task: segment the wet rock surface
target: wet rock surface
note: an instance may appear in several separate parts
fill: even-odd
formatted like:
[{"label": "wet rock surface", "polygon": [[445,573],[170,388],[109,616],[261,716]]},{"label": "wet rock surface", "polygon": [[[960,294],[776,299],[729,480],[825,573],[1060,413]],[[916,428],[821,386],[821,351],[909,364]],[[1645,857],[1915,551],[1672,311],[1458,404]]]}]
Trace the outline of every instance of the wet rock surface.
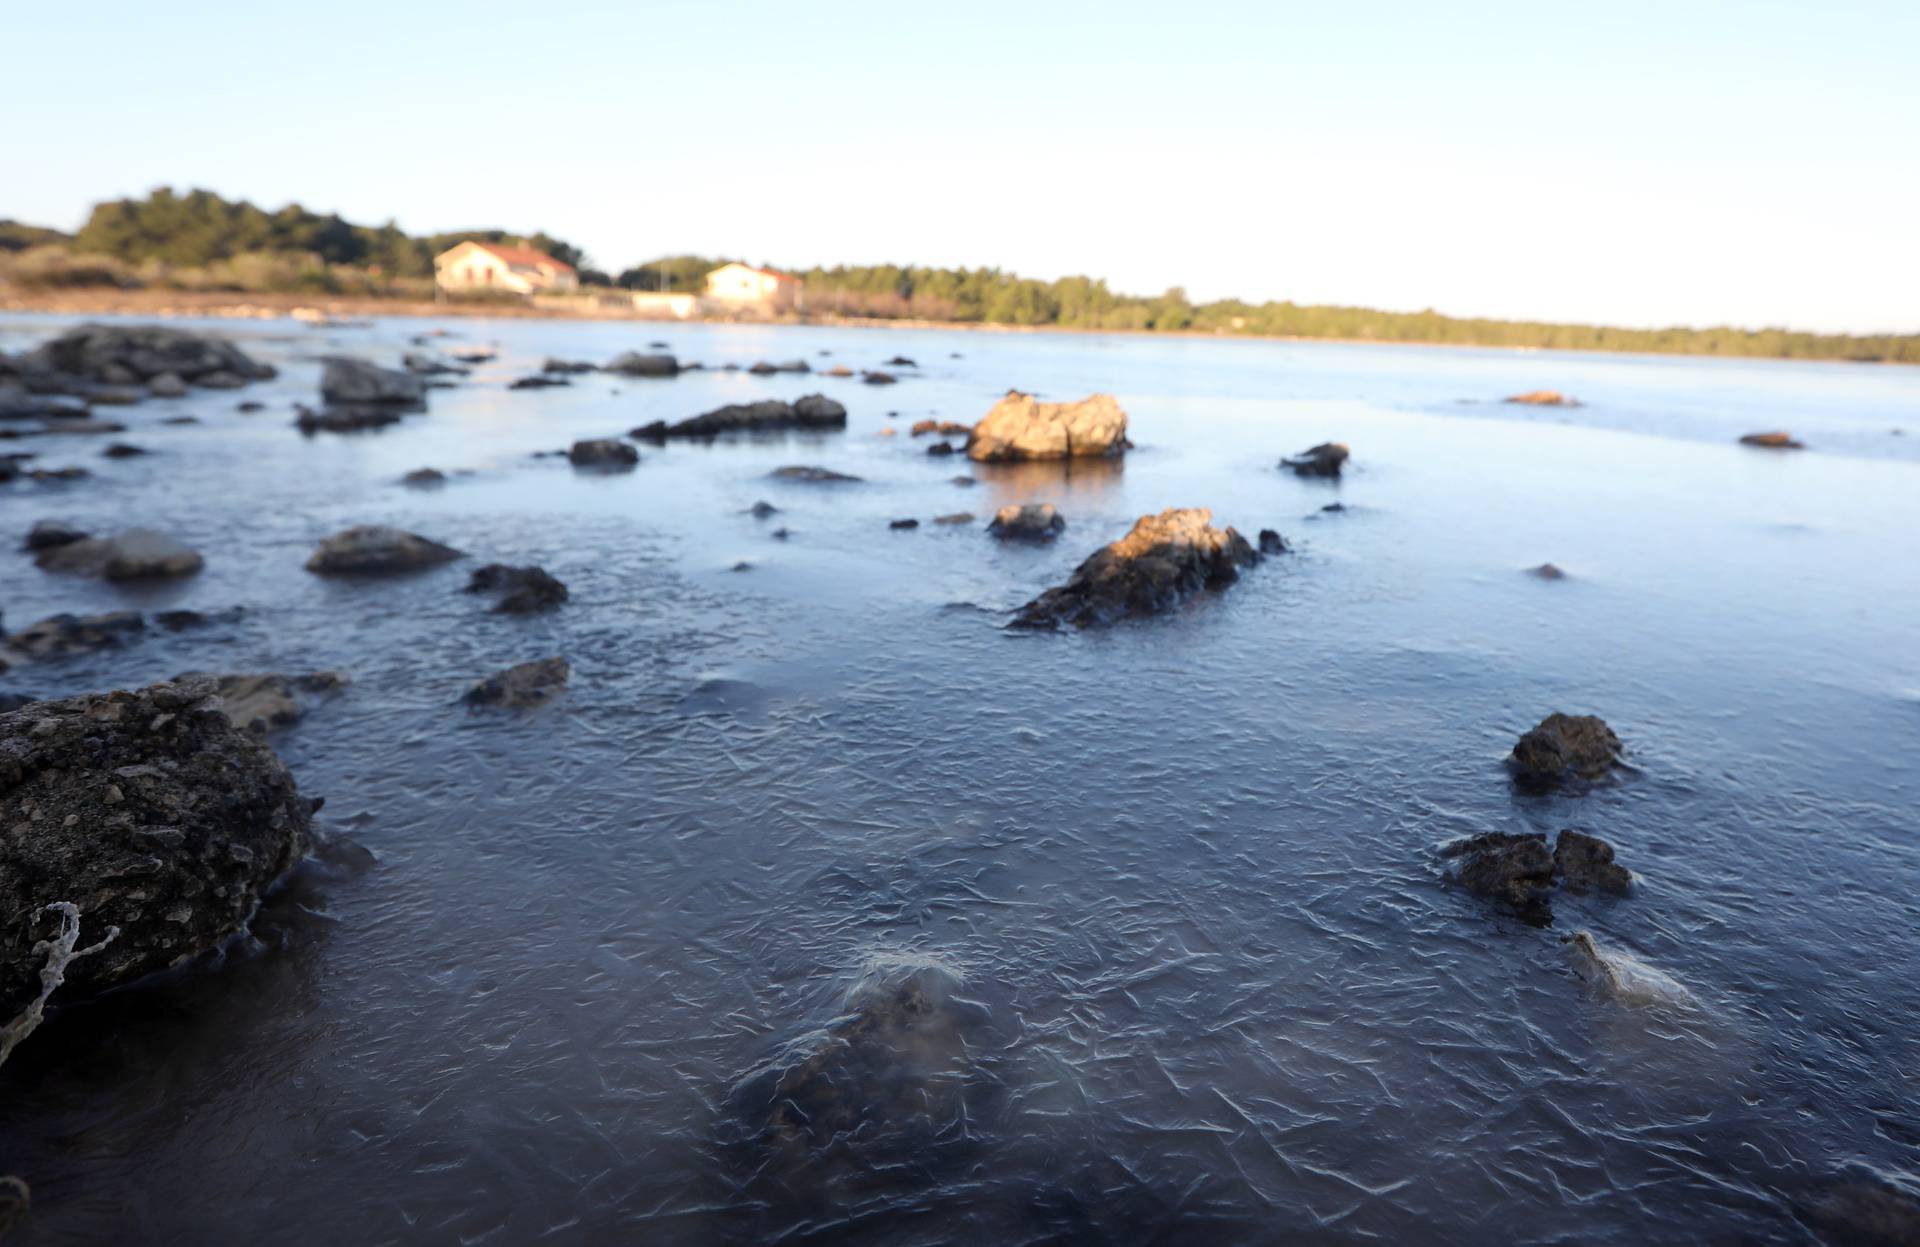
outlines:
[{"label": "wet rock surface", "polygon": [[1624,897],[1632,891],[1632,873],[1615,863],[1613,845],[1598,837],[1572,829],[1563,829],[1550,850],[1545,833],[1490,832],[1454,842],[1441,848],[1439,857],[1450,863],[1448,877],[1471,892],[1505,903],[1524,919],[1541,926],[1551,922],[1551,901],[1557,888],[1573,894],[1601,893]]},{"label": "wet rock surface", "polygon": [[999,509],[987,528],[987,533],[1004,539],[1034,541],[1049,541],[1066,529],[1066,521],[1052,504],[1038,503],[1034,504],[1010,504]]},{"label": "wet rock surface", "polygon": [[1328,442],[1317,445],[1297,455],[1282,459],[1281,466],[1290,469],[1298,476],[1336,478],[1340,476],[1350,455],[1349,449],[1345,444]]},{"label": "wet rock surface", "polygon": [[155,530],[135,528],[108,539],[83,538],[37,547],[36,565],[44,570],[100,577],[115,581],[163,579],[193,574],[204,566],[203,556],[170,536]]},{"label": "wet rock surface", "polygon": [[389,574],[420,570],[463,557],[461,552],[438,542],[394,527],[379,525],[362,525],[343,530],[324,539],[304,566],[310,571],[325,574]]},{"label": "wet rock surface", "polygon": [[1130,615],[1154,614],[1171,608],[1201,589],[1224,587],[1238,579],[1239,569],[1257,562],[1260,556],[1236,530],[1213,528],[1208,508],[1175,508],[1138,520],[1129,534],[1085,559],[1065,585],[1050,589],[1018,610],[1012,622],[1015,627],[1040,628],[1105,624]]},{"label": "wet rock surface", "polygon": [[426,385],[420,376],[408,371],[383,368],[358,358],[334,356],[325,361],[320,387],[321,397],[328,406],[353,408],[369,406],[420,407],[426,400]]},{"label": "wet rock surface", "polygon": [[89,936],[117,926],[120,934],[102,950],[72,964],[64,991],[71,995],[121,985],[210,951],[243,926],[264,891],[309,850],[310,806],[262,737],[236,729],[218,706],[211,682],[189,682],[34,703],[0,717],[0,822],[11,830],[0,838],[0,912],[33,918],[0,924],[0,1015],[10,1016],[38,993],[40,964],[32,944],[49,934],[42,907],[62,900],[76,905]]},{"label": "wet rock surface", "polygon": [[861,481],[859,477],[842,473],[818,466],[793,465],[777,468],[769,474],[771,478],[784,481],[807,483],[847,483]]},{"label": "wet rock surface", "polygon": [[803,397],[791,403],[773,399],[727,406],[671,424],[660,420],[631,430],[630,437],[662,441],[673,438],[712,438],[732,433],[772,431],[786,429],[826,430],[845,428],[847,415],[845,406],[826,396],[816,394]]},{"label": "wet rock surface", "polygon": [[1622,745],[1615,733],[1598,716],[1571,716],[1555,711],[1522,736],[1515,745],[1508,761],[1518,780],[1542,786],[1570,778],[1597,778],[1619,763]]},{"label": "wet rock surface", "polygon": [[185,392],[185,382],[209,388],[227,388],[275,376],[274,368],[255,361],[223,338],[167,326],[88,323],[69,330],[12,361],[8,368],[28,390],[41,394],[75,394],[96,401],[138,401],[149,392],[161,397],[176,397]]},{"label": "wet rock surface", "polygon": [[0,671],[10,664],[71,656],[121,644],[138,635],[146,627],[143,617],[135,611],[118,611],[91,615],[64,613],[45,618],[6,636],[0,644]]},{"label": "wet rock surface", "polygon": [[202,683],[211,684],[219,708],[236,728],[266,732],[290,726],[304,717],[316,696],[333,693],[345,688],[350,681],[342,673],[329,671],[291,677],[276,673],[242,674],[185,673],[175,677],[175,684]]},{"label": "wet rock surface", "polygon": [[682,367],[674,355],[668,354],[651,354],[635,352],[627,352],[617,357],[604,366],[604,371],[630,377],[651,377],[668,378],[677,376]]},{"label": "wet rock surface", "polygon": [[953,966],[929,956],[893,955],[873,958],[844,998],[838,1016],[786,1044],[770,1061],[738,1081],[728,1099],[756,1143],[790,1164],[802,1164],[836,1146],[856,1144],[887,1149],[915,1143],[963,1118],[974,1065],[969,1043],[987,1021],[986,1009],[959,996],[965,980]]},{"label": "wet rock surface", "polygon": [[61,520],[44,519],[35,522],[23,542],[22,548],[31,552],[35,552],[87,539],[90,534]]},{"label": "wet rock surface", "polygon": [[474,572],[465,591],[471,593],[492,593],[501,595],[492,609],[497,613],[514,614],[531,614],[555,608],[566,601],[569,595],[565,585],[539,566],[511,566],[497,563],[485,565]]},{"label": "wet rock surface", "polygon": [[970,432],[966,451],[976,461],[1040,460],[1119,455],[1129,448],[1126,414],[1112,395],[1097,394],[1076,402],[1041,402],[1032,395],[1010,390]]},{"label": "wet rock surface", "polygon": [[1567,574],[1559,567],[1551,563],[1544,563],[1527,570],[1528,575],[1540,580],[1555,581],[1565,579]]},{"label": "wet rock surface", "polygon": [[564,657],[552,657],[519,664],[486,679],[469,690],[464,699],[470,706],[487,706],[511,709],[532,709],[546,705],[564,691],[570,677],[570,664]]},{"label": "wet rock surface", "polygon": [[1264,555],[1286,553],[1290,548],[1283,536],[1273,529],[1263,529],[1258,532],[1257,543],[1257,549]]},{"label": "wet rock surface", "polygon": [[617,471],[632,468],[640,462],[640,455],[632,446],[617,438],[602,438],[577,440],[568,451],[568,460],[575,468],[589,468],[607,471]]}]

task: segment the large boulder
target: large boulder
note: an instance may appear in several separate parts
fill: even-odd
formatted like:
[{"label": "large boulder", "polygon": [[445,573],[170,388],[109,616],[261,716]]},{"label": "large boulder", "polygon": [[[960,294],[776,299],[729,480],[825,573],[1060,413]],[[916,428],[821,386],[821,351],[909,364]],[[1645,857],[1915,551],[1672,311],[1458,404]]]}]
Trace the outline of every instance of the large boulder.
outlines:
[{"label": "large boulder", "polygon": [[43,547],[37,553],[36,564],[44,570],[74,573],[119,581],[173,578],[198,572],[205,563],[201,555],[169,535],[152,529],[134,528],[107,539],[84,538]]},{"label": "large boulder", "polygon": [[970,457],[977,461],[1042,460],[1119,455],[1132,445],[1127,439],[1127,416],[1113,396],[1100,393],[1075,403],[1042,403],[1031,395],[1012,390],[971,429],[966,449]]},{"label": "large boulder", "polygon": [[1488,832],[1448,844],[1439,851],[1441,859],[1450,863],[1447,876],[1474,893],[1506,903],[1525,920],[1542,926],[1551,921],[1551,900],[1556,887],[1575,894],[1599,892],[1623,897],[1632,891],[1632,873],[1615,863],[1613,846],[1601,838],[1572,829],[1562,829],[1550,851],[1545,833]]},{"label": "large boulder", "polygon": [[808,395],[792,403],[773,399],[730,405],[671,424],[659,421],[632,430],[629,436],[654,440],[673,438],[710,438],[730,433],[771,431],[790,429],[845,429],[847,416],[846,408],[838,402],[822,395]]},{"label": "large boulder", "polygon": [[[251,359],[229,341],[208,335],[161,325],[115,325],[92,323],[75,327],[20,358],[21,373],[50,372],[116,386],[146,383],[165,377],[204,385],[205,379],[222,373],[236,384],[274,377],[274,369]],[[159,392],[173,392],[171,382],[162,379]]]},{"label": "large boulder", "polygon": [[604,371],[631,377],[675,377],[682,367],[674,355],[668,354],[647,354],[636,352],[627,352],[617,357],[604,366]]},{"label": "large boulder", "polygon": [[1619,763],[1622,746],[1621,741],[1602,719],[1596,716],[1572,716],[1555,711],[1519,738],[1508,760],[1517,777],[1526,782],[1546,784],[1573,777],[1596,778]]},{"label": "large boulder", "polygon": [[74,905],[90,940],[118,927],[118,937],[67,969],[67,990],[82,992],[119,986],[210,951],[242,927],[267,888],[309,851],[311,804],[261,736],[237,729],[221,711],[211,682],[188,682],[34,703],[0,717],[0,813],[11,832],[0,836],[0,928],[0,1017],[11,1016],[38,996],[44,951],[34,944],[55,934],[47,905]]},{"label": "large boulder", "polygon": [[420,570],[463,557],[460,551],[416,534],[388,526],[362,525],[343,530],[324,539],[306,563],[307,570],[324,574],[382,574]]},{"label": "large boulder", "polygon": [[987,529],[988,533],[999,538],[1035,541],[1051,540],[1066,528],[1066,522],[1051,503],[1012,504],[999,508]]},{"label": "large boulder", "polygon": [[1154,516],[1142,516],[1125,537],[1101,549],[1082,562],[1065,585],[1052,588],[1020,608],[1012,622],[1015,627],[1085,626],[1107,623],[1128,615],[1156,613],[1170,608],[1202,588],[1222,587],[1237,580],[1239,568],[1257,563],[1261,557],[1234,528],[1213,528],[1208,508],[1172,508]]},{"label": "large boulder", "polygon": [[412,372],[383,368],[361,359],[337,356],[326,359],[320,387],[322,399],[328,404],[345,407],[368,406],[419,406],[425,402],[426,385],[422,377]]}]

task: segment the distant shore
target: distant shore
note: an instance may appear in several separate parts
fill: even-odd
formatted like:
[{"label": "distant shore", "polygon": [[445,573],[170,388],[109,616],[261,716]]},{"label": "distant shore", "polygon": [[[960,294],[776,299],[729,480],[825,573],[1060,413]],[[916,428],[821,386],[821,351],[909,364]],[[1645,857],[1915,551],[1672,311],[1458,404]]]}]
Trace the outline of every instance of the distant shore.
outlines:
[{"label": "distant shore", "polygon": [[1223,341],[1312,343],[1499,351],[1526,354],[1554,351],[1562,353],[1836,364],[1897,363],[1901,361],[1824,359],[1759,355],[1724,355],[1707,352],[1655,352],[1373,338],[1261,334],[1207,330],[1093,329],[1055,325],[1018,325],[986,322],[796,314],[774,317],[651,317],[620,308],[546,307],[514,302],[445,301],[359,296],[77,288],[23,293],[0,288],[0,313],[131,316],[173,318],[292,320],[312,324],[379,317],[451,318],[618,322],[657,327],[696,324],[797,325],[821,327],[1126,336]]}]

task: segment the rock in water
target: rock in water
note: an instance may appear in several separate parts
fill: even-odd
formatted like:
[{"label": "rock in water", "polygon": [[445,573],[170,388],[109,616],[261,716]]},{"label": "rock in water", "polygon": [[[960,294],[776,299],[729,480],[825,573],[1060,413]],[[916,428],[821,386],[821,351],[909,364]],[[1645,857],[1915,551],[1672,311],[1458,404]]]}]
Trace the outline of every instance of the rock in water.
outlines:
[{"label": "rock in water", "polygon": [[1292,469],[1297,475],[1336,478],[1340,476],[1344,465],[1350,456],[1349,448],[1345,444],[1328,442],[1314,446],[1296,456],[1283,459],[1281,466]]},{"label": "rock in water", "polygon": [[1564,887],[1573,892],[1599,891],[1625,895],[1631,890],[1632,876],[1628,870],[1616,864],[1614,847],[1603,839],[1571,829],[1563,829],[1559,834],[1553,853],[1554,872]]},{"label": "rock in water", "polygon": [[986,530],[989,534],[1005,539],[1040,541],[1050,540],[1066,529],[1066,522],[1052,504],[1012,504],[999,508]]},{"label": "rock in water", "polygon": [[347,357],[330,357],[326,360],[320,388],[323,400],[328,404],[346,406],[421,405],[426,400],[426,386],[421,377],[411,372],[381,368],[364,360]]},{"label": "rock in water", "polygon": [[818,394],[805,396],[791,404],[781,400],[767,400],[727,406],[669,425],[661,420],[632,430],[629,436],[656,440],[675,438],[712,438],[731,433],[771,431],[786,429],[845,429],[847,413],[845,407],[836,401]]},{"label": "rock in water", "polygon": [[570,676],[570,663],[561,656],[519,664],[495,675],[474,686],[465,696],[465,702],[475,706],[487,705],[516,709],[529,709],[543,706],[563,692]]},{"label": "rock in water", "polygon": [[110,539],[85,538],[41,547],[34,561],[44,570],[102,577],[117,581],[168,578],[196,573],[205,563],[198,553],[168,535],[151,529],[130,529]]},{"label": "rock in water", "polygon": [[36,552],[58,546],[85,540],[89,537],[88,533],[62,521],[45,519],[35,522],[24,541],[22,548],[30,552]]},{"label": "rock in water", "polygon": [[466,589],[469,593],[494,592],[504,594],[492,609],[497,613],[518,614],[535,613],[556,607],[567,600],[569,594],[565,585],[539,566],[515,567],[502,564],[489,564],[475,571]]},{"label": "rock in water", "polygon": [[1598,945],[1590,933],[1581,930],[1568,938],[1568,945],[1577,969],[1604,994],[1623,1004],[1640,1007],[1687,1007],[1693,1004],[1692,994],[1669,974],[1627,953]]},{"label": "rock in water", "polygon": [[1548,390],[1537,390],[1507,397],[1503,401],[1510,404],[1541,406],[1556,406],[1577,407],[1582,405],[1578,400],[1556,391]]},{"label": "rock in water", "polygon": [[175,678],[175,683],[203,681],[212,683],[221,710],[236,727],[245,730],[269,731],[292,725],[305,715],[309,703],[303,695],[335,692],[349,684],[347,677],[337,672],[327,671],[296,677],[288,677],[277,673],[216,675],[203,672],[185,673]]},{"label": "rock in water", "polygon": [[788,1043],[765,1065],[743,1077],[729,1097],[733,1107],[763,1144],[783,1153],[783,1159],[796,1163],[837,1142],[907,1142],[929,1136],[962,1116],[971,1067],[968,1036],[985,1018],[985,1009],[957,997],[964,981],[959,972],[941,960],[921,955],[891,955],[872,960],[844,1000],[838,1017]]},{"label": "rock in water", "polygon": [[1086,558],[1065,585],[1050,589],[1020,609],[1012,622],[1016,627],[1104,624],[1128,615],[1156,613],[1170,608],[1202,588],[1225,586],[1238,579],[1238,568],[1256,563],[1261,557],[1234,528],[1214,529],[1209,508],[1184,508],[1140,518],[1128,535]]},{"label": "rock in water", "polygon": [[118,986],[209,951],[242,927],[266,889],[308,852],[311,808],[263,738],[235,728],[219,708],[211,682],[185,682],[32,704],[0,717],[0,806],[15,834],[0,836],[0,912],[13,917],[0,926],[0,1016],[11,1016],[38,993],[40,962],[31,947],[50,932],[42,907],[61,900],[76,905],[90,933],[117,925],[120,934],[102,950],[72,964],[68,989],[82,992]]},{"label": "rock in water", "polygon": [[785,466],[774,470],[768,475],[775,479],[789,481],[811,483],[847,483],[861,481],[859,477],[841,473],[817,466]]},{"label": "rock in water", "polygon": [[1547,847],[1545,833],[1489,832],[1450,844],[1441,850],[1441,858],[1455,861],[1450,877],[1474,893],[1506,902],[1527,919],[1543,923],[1548,919],[1554,860]]},{"label": "rock in water", "polygon": [[121,611],[83,617],[65,613],[46,618],[7,636],[0,643],[0,672],[12,663],[62,657],[118,645],[144,631],[145,623],[139,612]]},{"label": "rock in water", "polygon": [[1074,403],[1042,403],[1030,395],[1012,389],[971,429],[966,447],[968,455],[976,461],[1039,460],[1119,455],[1132,446],[1127,439],[1127,416],[1113,396],[1100,393]]},{"label": "rock in water", "polygon": [[1619,739],[1602,719],[1596,716],[1571,716],[1555,711],[1521,737],[1514,747],[1509,760],[1518,777],[1529,782],[1550,783],[1569,777],[1595,778],[1617,764],[1622,746]]},{"label": "rock in water", "polygon": [[1566,578],[1566,573],[1555,565],[1551,563],[1544,563],[1528,570],[1527,574],[1538,579],[1554,581]]},{"label": "rock in water", "polygon": [[1288,552],[1289,547],[1283,536],[1275,530],[1269,529],[1261,529],[1257,537],[1259,551],[1263,554],[1278,554]]},{"label": "rock in water", "polygon": [[364,525],[348,528],[324,539],[305,565],[308,571],[325,574],[382,574],[419,570],[463,557],[460,551],[410,532],[387,526]]},{"label": "rock in water", "polygon": [[604,470],[626,470],[638,464],[640,457],[636,449],[621,440],[612,438],[576,440],[568,452],[569,461],[575,468],[592,468]]},{"label": "rock in water", "polygon": [[123,385],[133,381],[160,382],[158,393],[173,390],[168,378],[206,384],[209,377],[217,384],[226,377],[236,384],[275,376],[274,369],[249,358],[231,343],[215,337],[160,325],[114,325],[89,323],[70,330],[19,359],[24,371],[46,370],[88,380]]},{"label": "rock in water", "polygon": [[1793,438],[1789,433],[1779,431],[1747,434],[1739,438],[1740,444],[1769,449],[1804,449],[1804,443]]},{"label": "rock in water", "polygon": [[604,371],[632,377],[674,377],[682,369],[675,356],[668,354],[644,354],[636,352],[626,352],[605,365]]}]

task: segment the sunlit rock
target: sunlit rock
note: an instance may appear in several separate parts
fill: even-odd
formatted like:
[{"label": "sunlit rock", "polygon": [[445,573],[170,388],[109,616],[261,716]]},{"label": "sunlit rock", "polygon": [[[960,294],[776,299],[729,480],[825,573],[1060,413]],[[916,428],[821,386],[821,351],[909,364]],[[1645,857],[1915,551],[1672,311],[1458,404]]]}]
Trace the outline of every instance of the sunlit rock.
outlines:
[{"label": "sunlit rock", "polygon": [[1076,402],[1041,402],[1030,395],[1012,389],[970,430],[966,450],[975,461],[1038,460],[1119,455],[1129,448],[1126,414],[1112,395],[1097,394]]},{"label": "sunlit rock", "polygon": [[1019,627],[1086,626],[1111,622],[1127,615],[1146,614],[1167,610],[1201,589],[1225,587],[1238,579],[1239,569],[1257,562],[1260,556],[1234,528],[1213,528],[1209,508],[1184,508],[1142,517],[1125,537],[1105,547],[1082,562],[1065,585],[1050,589],[1018,610],[1012,624]]}]

